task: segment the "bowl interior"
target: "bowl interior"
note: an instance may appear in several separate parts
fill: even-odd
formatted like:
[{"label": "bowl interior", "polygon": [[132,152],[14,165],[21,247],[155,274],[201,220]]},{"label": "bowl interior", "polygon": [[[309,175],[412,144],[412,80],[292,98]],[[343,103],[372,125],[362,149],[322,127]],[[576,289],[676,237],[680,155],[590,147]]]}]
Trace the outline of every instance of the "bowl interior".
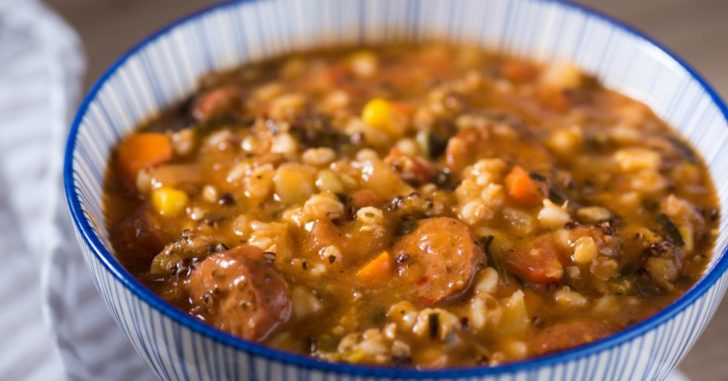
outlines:
[{"label": "bowl interior", "polygon": [[[104,220],[102,193],[104,175],[111,148],[138,123],[193,91],[201,74],[293,51],[322,46],[373,44],[389,41],[426,41],[436,39],[472,43],[542,61],[567,60],[595,75],[609,87],[644,102],[694,144],[708,164],[720,197],[722,216],[728,213],[728,176],[720,176],[728,167],[728,156],[721,153],[728,140],[728,110],[712,89],[693,71],[680,60],[634,31],[597,14],[574,5],[550,1],[466,0],[455,2],[445,0],[419,1],[375,1],[300,0],[296,1],[243,2],[220,5],[160,31],[122,57],[95,85],[83,103],[72,128],[67,150],[65,176],[69,203],[77,225],[98,259],[125,284],[142,288],[114,259]],[[727,219],[723,216],[715,251],[706,274],[714,273],[711,279],[704,279],[692,290],[693,300],[714,283],[726,268]],[[638,325],[645,329],[654,318]]]}]

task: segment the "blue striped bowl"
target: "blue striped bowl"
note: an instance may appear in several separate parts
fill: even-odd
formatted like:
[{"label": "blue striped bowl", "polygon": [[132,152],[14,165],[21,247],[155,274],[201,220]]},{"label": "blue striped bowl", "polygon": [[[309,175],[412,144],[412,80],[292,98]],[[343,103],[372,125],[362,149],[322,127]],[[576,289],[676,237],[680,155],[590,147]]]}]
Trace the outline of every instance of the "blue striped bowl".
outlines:
[{"label": "blue striped bowl", "polygon": [[712,316],[728,285],[727,220],[722,217],[717,248],[704,277],[675,303],[653,317],[604,340],[573,350],[537,359],[494,367],[422,371],[336,364],[278,351],[236,338],[208,326],[167,304],[139,283],[115,260],[103,219],[102,184],[110,149],[137,123],[192,92],[201,74],[295,50],[343,44],[373,43],[390,40],[426,40],[435,38],[474,43],[540,60],[568,59],[600,78],[608,86],[644,102],[691,140],[707,160],[720,194],[723,216],[728,215],[728,176],[719,176],[728,169],[728,155],[720,155],[728,139],[728,109],[706,82],[679,58],[638,32],[600,14],[573,4],[550,1],[474,0],[376,0],[301,0],[293,1],[240,2],[217,5],[178,22],[149,37],[117,61],[93,87],[81,105],[71,130],[65,155],[64,177],[69,206],[87,263],[104,300],[114,318],[138,352],[162,379],[251,380],[355,380],[397,377],[412,379],[587,379],[592,380],[663,379],[693,345]]}]

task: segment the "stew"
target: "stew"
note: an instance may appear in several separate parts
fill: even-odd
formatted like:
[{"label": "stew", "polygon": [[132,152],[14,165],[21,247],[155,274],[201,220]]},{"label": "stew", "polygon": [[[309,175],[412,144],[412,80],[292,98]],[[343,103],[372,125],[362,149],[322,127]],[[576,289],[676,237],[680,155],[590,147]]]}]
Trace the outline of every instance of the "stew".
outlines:
[{"label": "stew", "polygon": [[241,338],[331,361],[426,368],[498,364],[558,352],[607,337],[648,317],[673,302],[701,276],[709,260],[718,225],[718,200],[707,168],[697,152],[643,104],[605,88],[595,79],[567,63],[543,64],[463,46],[434,43],[320,51],[296,54],[204,76],[195,95],[149,120],[122,141],[112,157],[106,183],[108,225],[116,255],[134,276],[170,303],[197,318]]}]

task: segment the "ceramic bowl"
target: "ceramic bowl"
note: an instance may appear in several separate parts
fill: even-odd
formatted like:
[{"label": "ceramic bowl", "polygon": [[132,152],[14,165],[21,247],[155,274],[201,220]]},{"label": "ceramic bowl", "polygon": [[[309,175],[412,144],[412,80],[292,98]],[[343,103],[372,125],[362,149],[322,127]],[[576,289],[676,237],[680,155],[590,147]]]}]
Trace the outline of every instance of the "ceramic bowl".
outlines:
[{"label": "ceramic bowl", "polygon": [[176,22],[147,38],[112,65],[87,94],[73,123],[66,150],[64,175],[67,198],[86,262],[111,313],[136,350],[163,380],[339,380],[400,378],[511,380],[590,380],[663,379],[698,339],[719,303],[727,287],[726,218],[722,217],[716,249],[705,275],[680,299],[654,316],[601,341],[550,356],[493,367],[423,370],[338,364],[283,352],[230,336],[172,307],[135,280],[115,258],[104,222],[102,202],[103,179],[111,148],[139,122],[194,91],[198,78],[205,73],[293,51],[326,46],[439,39],[472,43],[542,61],[568,60],[596,76],[607,86],[644,102],[691,141],[704,156],[720,194],[723,217],[728,203],[728,155],[722,154],[728,140],[728,109],[711,87],[681,59],[636,30],[603,15],[574,4],[551,1],[507,0],[308,0],[222,3]]}]

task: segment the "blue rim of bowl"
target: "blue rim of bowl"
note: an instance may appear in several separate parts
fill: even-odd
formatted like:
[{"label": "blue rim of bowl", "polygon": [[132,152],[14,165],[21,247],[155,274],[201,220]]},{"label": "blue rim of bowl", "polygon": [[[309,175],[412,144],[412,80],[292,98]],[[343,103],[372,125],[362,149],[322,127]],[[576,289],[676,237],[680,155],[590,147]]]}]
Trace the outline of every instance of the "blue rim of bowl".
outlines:
[{"label": "blue rim of bowl", "polygon": [[[728,270],[728,246],[722,253],[718,263],[687,292],[666,308],[647,319],[602,340],[559,353],[491,367],[487,366],[425,370],[335,363],[278,350],[258,343],[246,341],[223,332],[198,320],[169,304],[145,287],[124,269],[93,232],[91,225],[82,210],[80,199],[77,193],[73,173],[73,156],[78,130],[88,108],[105,82],[133,55],[174,28],[210,12],[257,0],[239,0],[222,2],[199,10],[160,29],[134,46],[112,64],[94,84],[83,100],[71,126],[64,155],[64,168],[63,173],[66,196],[73,219],[85,242],[107,270],[136,296],[172,320],[202,335],[222,344],[265,358],[310,369],[364,376],[388,377],[429,378],[473,377],[526,371],[579,359],[613,348],[657,328],[685,309],[706,292]],[[676,54],[637,29],[589,7],[564,0],[539,0],[548,3],[556,3],[572,10],[583,12],[654,46],[662,51],[689,73],[718,107],[728,121],[728,107],[713,88],[688,64]]]}]

